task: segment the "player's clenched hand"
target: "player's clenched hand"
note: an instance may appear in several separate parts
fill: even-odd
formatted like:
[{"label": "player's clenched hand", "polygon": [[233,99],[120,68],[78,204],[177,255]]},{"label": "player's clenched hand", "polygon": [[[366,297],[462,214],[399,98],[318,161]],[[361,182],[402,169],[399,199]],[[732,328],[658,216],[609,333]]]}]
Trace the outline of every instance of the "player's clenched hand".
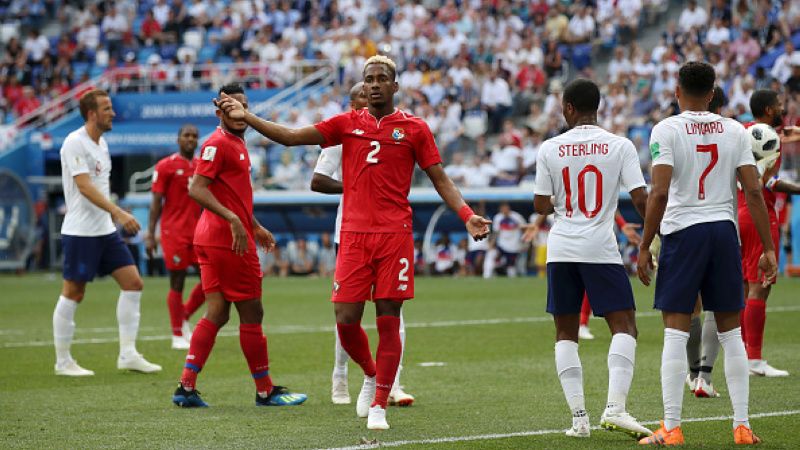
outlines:
[{"label": "player's clenched hand", "polygon": [[214,99],[213,101],[214,105],[222,111],[231,119],[238,120],[244,120],[246,113],[244,107],[239,101],[222,92],[219,99]]},{"label": "player's clenched hand", "polygon": [[641,236],[637,233],[637,229],[641,228],[641,224],[631,223],[627,223],[620,229],[626,237],[629,242],[636,246],[638,246],[641,242]]},{"label": "player's clenched hand", "polygon": [[533,224],[523,225],[523,227],[525,230],[522,237],[522,241],[527,243],[533,241],[538,233],[539,233],[540,229],[537,225]]},{"label": "player's clenched hand", "polygon": [[637,270],[638,277],[645,286],[649,286],[651,281],[650,275],[654,268],[652,255],[649,249],[640,245],[639,252]]},{"label": "player's clenched hand", "polygon": [[466,227],[468,232],[476,241],[481,240],[488,236],[490,229],[491,221],[485,218],[478,215],[472,215],[466,223]]},{"label": "player's clenched hand", "polygon": [[774,249],[763,253],[760,257],[758,267],[759,267],[759,271],[763,276],[762,285],[765,287],[770,286],[777,275],[777,259]]},{"label": "player's clenched hand", "polygon": [[124,210],[118,207],[112,215],[112,219],[117,223],[122,226],[125,231],[130,234],[133,235],[137,234],[140,230],[140,224],[136,220],[133,215]]},{"label": "player's clenched hand", "polygon": [[153,256],[157,248],[156,240],[154,236],[148,232],[145,236],[144,240],[145,244],[146,252],[149,259],[153,259]]},{"label": "player's clenched hand", "polygon": [[238,217],[234,217],[230,222],[231,231],[233,240],[232,245],[232,250],[238,255],[242,255],[248,251],[248,236],[246,230],[241,221]]},{"label": "player's clenched hand", "polygon": [[258,225],[254,227],[254,236],[257,243],[267,252],[269,252],[273,250],[275,246],[275,241],[274,237],[271,232],[262,226]]}]

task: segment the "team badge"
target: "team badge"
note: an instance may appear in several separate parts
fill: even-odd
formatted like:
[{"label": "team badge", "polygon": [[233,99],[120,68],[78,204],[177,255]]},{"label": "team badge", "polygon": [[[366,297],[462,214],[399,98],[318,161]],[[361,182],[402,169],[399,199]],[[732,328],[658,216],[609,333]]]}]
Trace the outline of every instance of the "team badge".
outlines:
[{"label": "team badge", "polygon": [[392,138],[397,141],[402,140],[405,136],[405,135],[402,128],[394,128],[393,132],[392,133]]},{"label": "team badge", "polygon": [[218,149],[214,146],[208,146],[203,149],[201,158],[204,160],[209,161],[213,161],[217,150]]}]

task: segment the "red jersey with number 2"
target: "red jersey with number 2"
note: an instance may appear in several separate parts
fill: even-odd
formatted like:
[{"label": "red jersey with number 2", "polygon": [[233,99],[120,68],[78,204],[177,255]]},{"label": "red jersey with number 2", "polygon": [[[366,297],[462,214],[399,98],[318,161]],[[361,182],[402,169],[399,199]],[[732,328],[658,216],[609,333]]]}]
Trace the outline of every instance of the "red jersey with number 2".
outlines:
[{"label": "red jersey with number 2", "polygon": [[176,243],[191,244],[197,222],[201,213],[201,206],[188,196],[188,185],[194,173],[197,162],[196,159],[186,159],[177,152],[160,160],[156,165],[153,175],[152,192],[163,194],[164,200],[161,218],[161,228],[162,240],[168,239]]},{"label": "red jersey with number 2", "polygon": [[383,233],[412,232],[412,211],[408,199],[415,163],[423,170],[435,164],[441,163],[441,158],[429,128],[423,120],[398,109],[378,120],[365,108],[336,115],[315,125],[325,139],[324,147],[342,144],[343,217],[341,230],[348,232]]},{"label": "red jersey with number 2", "polygon": [[[253,194],[251,180],[249,155],[243,139],[219,128],[202,144],[199,161],[194,174],[212,179],[209,190],[220,203],[239,217],[248,235],[248,251],[255,251],[255,243],[253,233]],[[232,248],[232,237],[230,225],[225,219],[208,210],[203,210],[195,231],[194,245]]]}]

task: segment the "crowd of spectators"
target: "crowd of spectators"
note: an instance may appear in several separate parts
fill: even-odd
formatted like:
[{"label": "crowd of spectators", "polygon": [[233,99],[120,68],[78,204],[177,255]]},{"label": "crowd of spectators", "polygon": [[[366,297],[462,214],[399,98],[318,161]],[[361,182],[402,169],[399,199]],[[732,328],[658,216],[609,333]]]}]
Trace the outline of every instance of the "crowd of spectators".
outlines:
[{"label": "crowd of spectators", "polygon": [[[578,2],[547,0],[121,0],[76,2],[57,0],[0,0],[0,38],[5,42],[0,67],[0,124],[19,118],[89,78],[114,68],[113,81],[123,90],[159,89],[186,90],[211,87],[220,70],[232,70],[252,88],[280,86],[293,81],[295,64],[301,59],[325,59],[335,62],[342,91],[290,111],[289,124],[308,124],[341,110],[344,91],[358,79],[365,59],[379,52],[391,55],[399,65],[399,106],[425,119],[435,134],[451,175],[468,187],[517,185],[533,178],[538,143],[562,131],[564,124],[560,114],[560,95],[564,80],[577,75],[595,77],[593,61],[598,54],[611,56],[604,78],[600,124],[616,133],[630,136],[639,147],[643,165],[648,164],[647,139],[651,125],[676,110],[673,93],[677,68],[685,61],[703,59],[713,63],[730,100],[725,113],[743,120],[749,118],[748,98],[753,89],[767,86],[788,93],[788,121],[800,117],[797,96],[800,91],[800,56],[789,39],[800,30],[800,3],[788,0],[687,1],[677,21],[658,22],[670,6],[669,0],[602,0]],[[281,147],[256,142],[255,176],[259,187],[285,189],[306,188],[314,160],[314,149],[285,155]],[[653,24],[664,32],[653,48],[642,48],[637,37]]]}]

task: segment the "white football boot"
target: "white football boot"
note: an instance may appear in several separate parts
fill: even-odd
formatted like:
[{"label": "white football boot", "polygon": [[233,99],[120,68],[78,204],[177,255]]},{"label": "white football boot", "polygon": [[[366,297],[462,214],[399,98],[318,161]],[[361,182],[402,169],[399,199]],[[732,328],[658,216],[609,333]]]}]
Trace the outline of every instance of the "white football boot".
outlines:
[{"label": "white football boot", "polygon": [[603,428],[610,431],[617,431],[622,432],[638,440],[645,437],[652,435],[652,431],[641,425],[635,418],[625,411],[619,412],[610,412],[606,410],[601,417],[600,425]]},{"label": "white football boot", "polygon": [[386,430],[390,428],[389,424],[386,420],[386,410],[380,406],[376,405],[377,406],[370,407],[368,411],[368,415],[367,428],[371,430]]},{"label": "white football boot", "polygon": [[91,376],[95,375],[94,371],[86,369],[78,365],[76,361],[72,359],[64,362],[55,363],[55,375],[77,377],[87,376]]},{"label": "white football boot", "polygon": [[750,374],[752,375],[768,377],[785,377],[790,375],[788,371],[775,368],[769,365],[766,360],[749,360],[749,364]]},{"label": "white football boot", "polygon": [[700,398],[715,398],[720,397],[720,395],[713,386],[712,383],[707,383],[702,377],[698,376],[695,381],[695,386],[694,393],[695,397]]},{"label": "white football boot", "polygon": [[173,334],[172,339],[171,348],[178,350],[188,350],[190,346],[190,342],[183,336],[174,336]]},{"label": "white football boot", "polygon": [[121,370],[130,370],[145,373],[154,373],[162,371],[162,367],[159,365],[151,363],[145,359],[142,355],[137,352],[120,354],[117,361],[117,368]]},{"label": "white football boot", "polygon": [[351,404],[351,399],[349,391],[347,373],[342,374],[338,372],[334,371],[332,377],[332,381],[331,400],[333,404]]},{"label": "white football boot", "polygon": [[586,438],[590,437],[590,424],[588,414],[578,417],[573,416],[572,419],[573,422],[572,427],[565,432],[566,436],[571,437]]},{"label": "white football boot", "polygon": [[588,326],[582,324],[579,328],[579,339],[584,340],[591,340],[595,339],[595,337],[591,332]]},{"label": "white football boot", "polygon": [[391,391],[388,397],[388,404],[392,406],[399,406],[404,407],[411,406],[415,400],[413,396],[407,393],[403,390],[402,386],[395,385]]},{"label": "white football boot", "polygon": [[376,378],[365,376],[363,384],[357,399],[356,412],[358,417],[365,418],[369,416],[371,403],[374,399],[376,390]]}]

